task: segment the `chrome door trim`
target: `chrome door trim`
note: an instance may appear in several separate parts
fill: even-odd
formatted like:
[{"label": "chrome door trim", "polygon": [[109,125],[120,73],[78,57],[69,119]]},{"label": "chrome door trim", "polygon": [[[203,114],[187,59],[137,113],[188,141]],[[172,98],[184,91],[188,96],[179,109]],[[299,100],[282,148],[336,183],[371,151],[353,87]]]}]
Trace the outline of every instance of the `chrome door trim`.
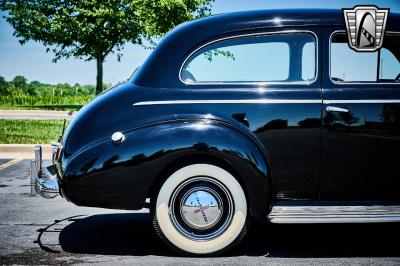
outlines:
[{"label": "chrome door trim", "polygon": [[400,100],[398,99],[374,99],[366,100],[362,99],[364,100],[323,100],[323,103],[326,104],[367,104],[386,103],[400,103]]},{"label": "chrome door trim", "polygon": [[[319,66],[318,62],[319,48],[319,40],[317,35],[315,32],[308,30],[287,30],[285,31],[275,31],[255,33],[243,34],[235,35],[217,39],[209,42],[200,46],[191,52],[185,59],[179,70],[178,77],[181,82],[186,85],[248,85],[256,85],[260,86],[267,85],[289,85],[310,85],[316,82],[318,78],[319,72],[318,74]],[[189,83],[184,81],[181,77],[182,71],[188,60],[196,53],[203,48],[212,44],[230,39],[234,39],[246,37],[260,36],[276,34],[290,34],[292,33],[309,33],[315,37],[315,54],[316,52],[315,61],[315,74],[314,79],[309,81],[279,82],[258,81],[250,82],[222,82],[224,81],[216,82],[197,82]]]}]

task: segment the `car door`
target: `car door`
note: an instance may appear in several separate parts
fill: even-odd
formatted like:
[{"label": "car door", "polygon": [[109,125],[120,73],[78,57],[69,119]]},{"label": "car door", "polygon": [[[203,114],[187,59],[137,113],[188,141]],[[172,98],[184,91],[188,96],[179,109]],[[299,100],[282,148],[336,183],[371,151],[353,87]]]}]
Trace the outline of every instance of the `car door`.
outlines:
[{"label": "car door", "polygon": [[[316,27],[308,27],[304,29],[298,28],[289,28],[236,33],[221,39],[212,40],[210,44],[204,45],[189,58],[183,68],[181,77],[192,99],[196,92],[196,99],[213,99],[213,105],[206,102],[199,106],[196,112],[209,113],[227,120],[234,124],[238,122],[252,133],[264,148],[269,157],[268,162],[271,169],[273,196],[276,200],[297,199],[317,200],[319,196],[321,137],[321,84],[319,64],[319,39],[320,29]],[[180,106],[178,110],[189,112]]]},{"label": "car door", "polygon": [[400,132],[400,84],[399,80],[400,66],[400,33],[392,32],[387,32],[384,38],[383,46],[378,52],[357,52],[349,48],[345,31],[338,28],[324,29],[323,36],[324,51],[323,60],[324,67],[323,90],[323,121],[322,156],[321,199],[330,200],[350,200],[363,201],[400,200],[400,176],[399,172]]}]

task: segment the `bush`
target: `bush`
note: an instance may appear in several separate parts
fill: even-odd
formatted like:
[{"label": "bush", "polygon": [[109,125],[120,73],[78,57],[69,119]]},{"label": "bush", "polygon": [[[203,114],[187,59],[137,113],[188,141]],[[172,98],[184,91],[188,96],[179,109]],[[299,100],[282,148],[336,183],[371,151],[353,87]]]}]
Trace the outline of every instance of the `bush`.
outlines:
[{"label": "bush", "polygon": [[9,107],[22,108],[31,108],[52,109],[56,110],[58,109],[77,110],[88,102],[94,98],[94,95],[74,96],[65,96],[35,95],[37,96],[24,95],[20,95],[0,96],[0,107],[5,108]]}]

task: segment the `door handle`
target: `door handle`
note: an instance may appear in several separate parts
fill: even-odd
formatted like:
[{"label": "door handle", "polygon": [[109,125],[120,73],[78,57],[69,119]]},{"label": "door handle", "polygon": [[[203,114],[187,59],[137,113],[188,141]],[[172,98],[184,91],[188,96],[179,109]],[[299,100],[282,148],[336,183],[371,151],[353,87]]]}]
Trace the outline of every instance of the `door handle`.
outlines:
[{"label": "door handle", "polygon": [[332,106],[327,106],[326,109],[327,112],[342,112],[346,113],[350,111],[348,109]]}]

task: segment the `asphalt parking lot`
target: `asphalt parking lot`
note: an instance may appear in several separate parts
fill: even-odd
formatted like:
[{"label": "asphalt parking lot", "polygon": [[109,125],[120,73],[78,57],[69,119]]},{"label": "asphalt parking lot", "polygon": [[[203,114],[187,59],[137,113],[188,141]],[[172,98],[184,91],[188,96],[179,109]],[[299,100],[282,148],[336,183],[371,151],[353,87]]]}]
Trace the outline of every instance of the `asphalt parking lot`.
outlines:
[{"label": "asphalt parking lot", "polygon": [[222,257],[204,258],[179,257],[164,246],[153,232],[148,212],[144,210],[134,212],[78,207],[59,197],[50,201],[30,195],[28,160],[21,160],[2,169],[1,165],[7,164],[10,160],[0,159],[0,264],[84,264],[88,263],[103,264],[192,265],[247,265],[260,264],[283,265],[400,265],[400,250],[398,242],[400,238],[400,224],[372,224],[294,225],[255,224],[248,236],[239,247]]}]

